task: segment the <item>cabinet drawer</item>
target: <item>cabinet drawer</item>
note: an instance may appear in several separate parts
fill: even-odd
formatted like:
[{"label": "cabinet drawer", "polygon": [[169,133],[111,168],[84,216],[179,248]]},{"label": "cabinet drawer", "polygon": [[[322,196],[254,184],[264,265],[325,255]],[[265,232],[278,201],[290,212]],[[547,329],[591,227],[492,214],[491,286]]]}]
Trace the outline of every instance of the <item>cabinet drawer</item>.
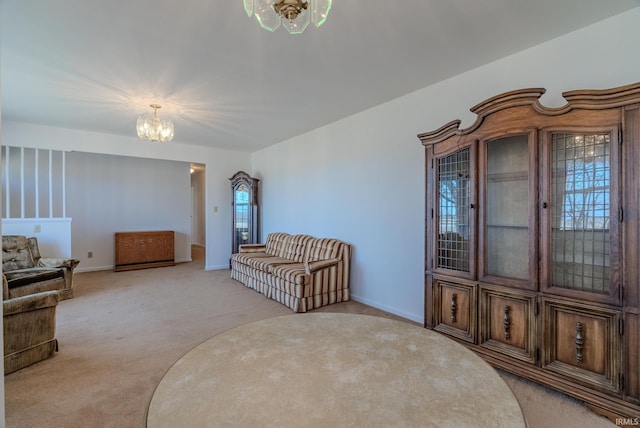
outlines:
[{"label": "cabinet drawer", "polygon": [[435,322],[434,329],[441,332],[468,342],[476,343],[476,329],[477,309],[476,284],[451,283],[435,279],[433,288],[434,298],[434,318]]},{"label": "cabinet drawer", "polygon": [[620,392],[619,376],[621,372],[621,354],[619,328],[621,313],[615,310],[587,304],[550,299],[543,299],[544,345],[543,367],[548,370],[570,378],[578,382],[602,391],[617,393]]},{"label": "cabinet drawer", "polygon": [[535,317],[535,295],[531,293],[516,291],[500,287],[486,286],[480,285],[479,341],[481,346],[523,361],[535,364],[536,335],[537,329]]}]

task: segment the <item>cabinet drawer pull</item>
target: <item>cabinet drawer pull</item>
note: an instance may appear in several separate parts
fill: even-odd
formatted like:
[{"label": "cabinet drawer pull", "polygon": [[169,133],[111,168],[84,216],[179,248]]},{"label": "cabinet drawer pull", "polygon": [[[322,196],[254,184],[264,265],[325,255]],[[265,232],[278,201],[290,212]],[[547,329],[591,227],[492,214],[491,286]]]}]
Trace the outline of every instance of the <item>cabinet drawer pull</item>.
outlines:
[{"label": "cabinet drawer pull", "polygon": [[577,322],[576,329],[575,346],[576,344],[576,363],[583,363],[583,349],[584,345],[583,330],[583,326],[581,322]]},{"label": "cabinet drawer pull", "polygon": [[457,293],[453,293],[451,297],[450,308],[450,318],[451,322],[455,324],[457,321]]},{"label": "cabinet drawer pull", "polygon": [[510,312],[510,308],[507,304],[504,307],[504,316],[503,320],[504,328],[504,336],[505,340],[509,340],[510,338],[510,331],[511,321]]}]

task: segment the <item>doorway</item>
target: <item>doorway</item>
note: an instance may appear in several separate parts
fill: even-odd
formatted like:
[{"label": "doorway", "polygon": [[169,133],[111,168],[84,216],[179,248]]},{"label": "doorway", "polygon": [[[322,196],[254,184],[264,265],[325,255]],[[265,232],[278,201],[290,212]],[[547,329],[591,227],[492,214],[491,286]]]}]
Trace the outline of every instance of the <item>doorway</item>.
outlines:
[{"label": "doorway", "polygon": [[197,255],[204,256],[204,252],[206,245],[206,211],[205,207],[206,193],[206,168],[204,164],[192,163],[190,165],[191,189],[191,237],[192,259]]}]

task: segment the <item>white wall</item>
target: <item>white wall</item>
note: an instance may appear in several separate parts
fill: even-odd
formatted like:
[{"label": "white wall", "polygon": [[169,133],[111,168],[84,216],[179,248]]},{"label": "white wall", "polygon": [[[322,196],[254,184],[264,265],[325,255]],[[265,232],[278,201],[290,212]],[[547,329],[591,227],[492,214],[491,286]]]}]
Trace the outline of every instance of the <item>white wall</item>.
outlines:
[{"label": "white wall", "polygon": [[16,219],[2,219],[2,235],[23,235],[29,237],[36,237],[38,241],[38,247],[42,257],[68,258],[72,258],[71,227],[71,218],[20,218]]},{"label": "white wall", "polygon": [[547,107],[564,105],[560,91],[614,87],[640,81],[640,57],[637,53],[637,43],[640,39],[640,7],[631,11],[428,87],[408,95],[255,153],[253,157],[253,174],[262,180],[262,235],[276,231],[311,234],[320,237],[335,237],[353,244],[352,294],[355,299],[419,322],[423,322],[424,240],[424,151],[416,135],[423,132],[434,130],[454,119],[461,119],[464,127],[470,126],[476,118],[468,111],[472,106],[499,93],[527,87],[544,87],[548,90],[541,100]]},{"label": "white wall", "polygon": [[[4,145],[69,151],[67,159],[79,158],[89,153],[106,155],[125,156],[150,160],[173,161],[180,163],[198,162],[205,165],[206,171],[206,255],[206,269],[221,269],[228,268],[231,246],[231,192],[228,178],[239,170],[251,170],[251,154],[175,143],[164,144],[144,142],[138,139],[132,130],[132,137],[128,137],[51,127],[12,121],[2,120],[1,137]],[[90,267],[86,253],[101,244],[96,241],[87,243],[86,237],[81,235],[88,229],[99,226],[96,218],[81,218],[78,209],[75,217],[70,211],[67,216],[72,217],[72,256],[81,260],[80,269]],[[162,178],[162,168],[151,167],[156,175],[158,186],[173,186]],[[186,196],[186,207],[190,209],[189,195],[190,189],[187,166],[185,183],[181,190]],[[121,186],[122,200],[130,200],[132,195],[129,191],[130,186]],[[98,166],[103,162],[113,162],[106,157],[101,161],[96,161]],[[93,263],[98,266],[98,255],[94,253]],[[119,214],[119,207],[113,207],[114,216]],[[72,198],[71,191],[68,187],[67,192],[68,201]],[[101,249],[97,251],[109,253],[109,249]],[[101,240],[113,240],[102,235]],[[107,173],[105,169],[100,173],[103,177]],[[190,223],[185,230],[190,234]],[[118,161],[112,164],[118,168]],[[129,183],[133,178],[129,175]],[[148,180],[153,181],[150,174]],[[76,176],[74,180],[82,180]]]},{"label": "white wall", "polygon": [[[114,232],[158,230],[174,230],[175,258],[177,262],[190,260],[191,207],[189,190],[190,180],[190,163],[78,152],[67,153],[67,213],[73,219],[71,235],[74,256],[81,260],[78,271],[108,269],[114,266]],[[90,251],[93,258],[87,258]]]}]

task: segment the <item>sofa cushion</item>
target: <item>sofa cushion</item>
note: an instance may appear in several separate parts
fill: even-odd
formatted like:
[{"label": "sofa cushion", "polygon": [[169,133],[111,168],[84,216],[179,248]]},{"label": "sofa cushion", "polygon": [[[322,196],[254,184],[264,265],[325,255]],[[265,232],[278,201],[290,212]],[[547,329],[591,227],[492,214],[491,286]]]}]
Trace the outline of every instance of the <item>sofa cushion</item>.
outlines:
[{"label": "sofa cushion", "polygon": [[62,269],[56,268],[31,268],[29,269],[17,270],[3,273],[7,280],[8,288],[11,289],[22,286],[31,284],[36,282],[40,282],[60,278],[64,278],[64,273]]},{"label": "sofa cushion", "polygon": [[272,257],[272,256],[264,252],[250,252],[246,253],[238,253],[232,254],[231,260],[242,264],[249,265],[251,259],[259,258]]},{"label": "sofa cushion", "polygon": [[309,241],[314,240],[313,236],[305,235],[291,235],[288,240],[286,240],[281,253],[280,252],[279,256],[297,262],[303,262],[304,257],[307,246]]},{"label": "sofa cushion", "polygon": [[286,233],[271,233],[267,235],[267,240],[265,244],[265,252],[272,256],[280,256],[282,252],[282,248],[284,247],[285,243],[289,239],[290,235]]},{"label": "sofa cushion", "polygon": [[3,253],[2,258],[3,268],[2,266],[3,272],[13,271],[19,269],[25,269],[34,267],[35,263],[32,257],[31,251],[26,237],[18,235],[8,235],[2,237],[2,241]]},{"label": "sofa cushion", "polygon": [[247,265],[255,269],[265,272],[269,272],[269,267],[278,265],[294,263],[293,261],[285,258],[279,257],[259,257],[257,258],[253,258],[247,259]]},{"label": "sofa cushion", "polygon": [[310,241],[306,247],[303,261],[312,261],[323,260],[340,257],[340,251],[344,243],[336,239],[332,239],[328,238],[324,239],[315,239],[315,238]]},{"label": "sofa cushion", "polygon": [[303,261],[307,243],[314,238],[308,235],[300,234],[296,235],[292,235],[285,233],[270,233],[267,238],[266,247],[266,253],[275,256],[288,259],[297,262],[301,262]]},{"label": "sofa cushion", "polygon": [[269,267],[269,273],[270,273],[277,278],[280,278],[288,282],[299,285],[307,285],[310,281],[310,275],[305,273],[305,267],[303,263],[291,263],[293,264],[277,265]]}]

